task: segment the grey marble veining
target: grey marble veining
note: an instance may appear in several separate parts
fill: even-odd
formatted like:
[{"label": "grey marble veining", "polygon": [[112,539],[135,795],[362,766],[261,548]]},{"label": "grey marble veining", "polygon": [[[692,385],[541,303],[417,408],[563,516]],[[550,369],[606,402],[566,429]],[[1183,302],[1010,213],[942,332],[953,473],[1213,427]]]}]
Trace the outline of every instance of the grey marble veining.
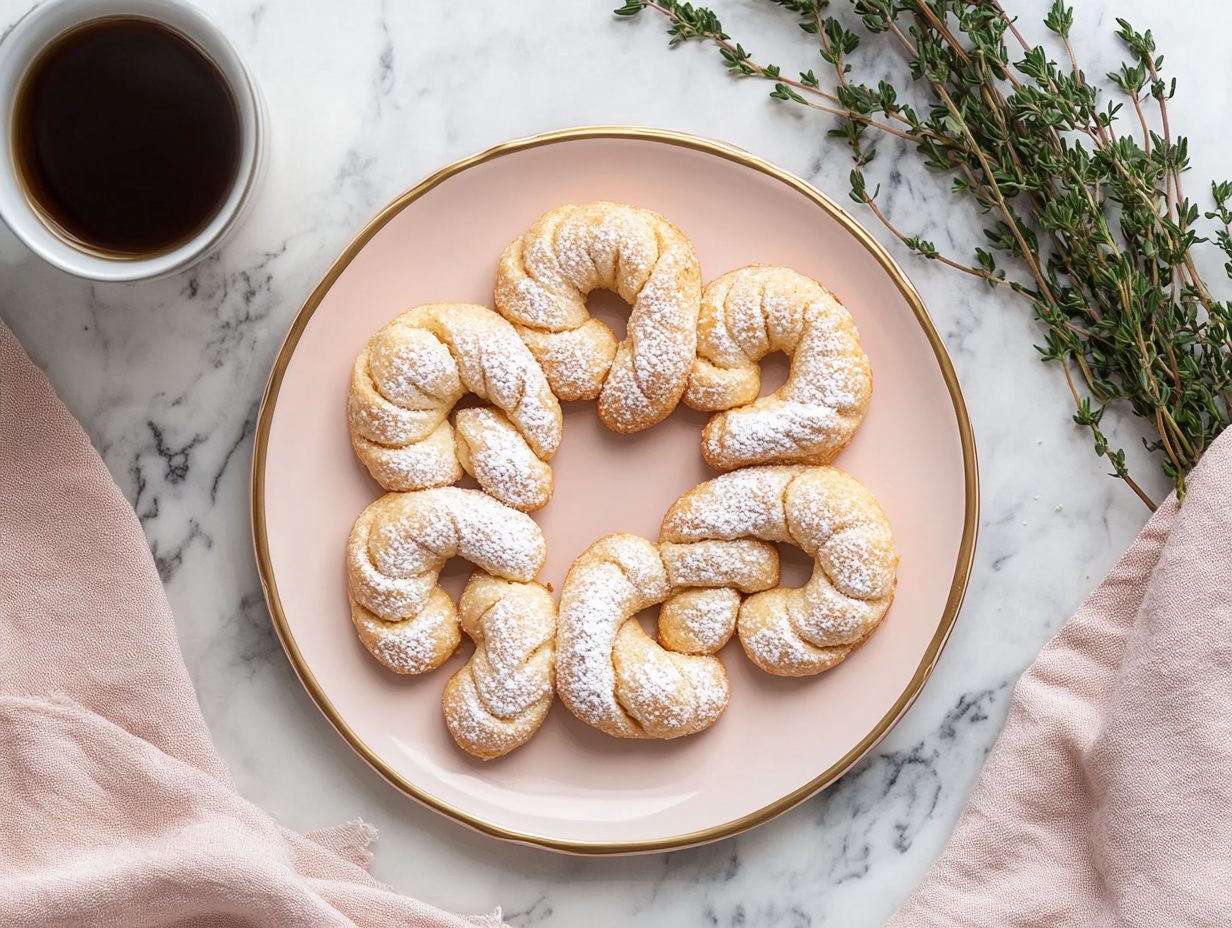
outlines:
[{"label": "grey marble veining", "polygon": [[[202,3],[251,63],[271,114],[271,163],[252,216],[222,253],[171,279],[135,285],[94,285],[57,273],[29,254],[0,226],[0,312],[82,423],[140,516],[177,617],[183,650],[209,725],[244,795],[295,829],[306,830],[361,816],[382,831],[372,872],[400,889],[451,909],[479,912],[498,906],[518,925],[878,925],[899,904],[941,850],[1001,726],[1016,678],[1135,536],[1148,512],[1092,455],[1087,436],[1069,422],[1065,381],[1030,349],[1039,334],[1025,306],[904,254],[865,212],[852,210],[899,257],[925,297],[962,379],[980,450],[983,517],[974,575],[953,638],[915,708],[873,754],[828,791],[765,826],[704,848],[632,858],[589,861],[506,845],[467,831],[396,793],[346,747],[300,688],[271,630],[251,552],[247,493],[255,415],[269,367],[291,319],[329,262],[367,218],[394,195],[443,164],[509,138],[583,123],[655,125],[721,138],[785,166],[845,203],[849,158],[823,134],[828,118],[766,100],[767,85],[728,78],[712,48],[666,48],[663,20],[645,14],[631,23],[609,15],[615,0],[544,4],[211,0]],[[1172,122],[1191,137],[1193,196],[1223,170],[1221,141],[1232,127],[1232,64],[1221,45],[1232,11],[1208,0],[1162,9],[1143,0],[1078,0],[1074,42],[1093,76],[1114,67],[1113,16],[1152,27],[1180,84]],[[875,169],[896,222],[962,255],[978,236],[978,216],[953,206],[947,187],[886,143]],[[792,71],[821,65],[808,38],[761,0],[715,0],[729,31],[747,47]],[[1106,420],[1112,434],[1143,464],[1134,422]],[[1030,36],[1045,3],[1014,0]],[[28,3],[0,0],[0,29],[17,20]],[[1157,498],[1167,489],[1149,463],[1138,468]],[[894,71],[893,57],[877,55],[869,66]]]}]

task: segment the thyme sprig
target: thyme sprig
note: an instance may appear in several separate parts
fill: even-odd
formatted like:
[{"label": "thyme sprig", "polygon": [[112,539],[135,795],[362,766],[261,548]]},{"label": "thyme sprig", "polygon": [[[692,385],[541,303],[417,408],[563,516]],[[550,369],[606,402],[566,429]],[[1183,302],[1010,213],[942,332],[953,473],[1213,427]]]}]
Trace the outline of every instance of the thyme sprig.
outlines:
[{"label": "thyme sprig", "polygon": [[[851,199],[866,206],[908,249],[996,287],[1007,287],[1028,300],[1045,329],[1041,359],[1060,363],[1073,398],[1075,423],[1090,430],[1097,452],[1152,510],[1155,505],[1130,475],[1123,449],[1113,449],[1100,425],[1110,404],[1126,404],[1157,436],[1145,443],[1184,498],[1186,476],[1228,422],[1232,406],[1232,304],[1214,299],[1196,268],[1194,247],[1208,242],[1226,256],[1225,272],[1232,278],[1232,183],[1212,184],[1213,209],[1204,218],[1219,221],[1212,238],[1199,233],[1200,207],[1185,196],[1181,179],[1189,164],[1186,138],[1173,135],[1167,107],[1177,84],[1160,76],[1163,64],[1152,35],[1117,20],[1128,60],[1107,76],[1132,107],[1132,129],[1118,133],[1124,103],[1107,101],[1080,69],[1070,41],[1074,9],[1056,0],[1043,22],[1064,48],[1065,64],[1057,64],[1043,45],[1030,45],[997,0],[848,0],[865,33],[886,37],[905,57],[918,96],[914,107],[889,82],[863,83],[852,74],[862,36],[826,12],[829,0],[766,0],[796,16],[801,30],[816,37],[827,81],[809,69],[790,79],[777,64],[758,64],[744,47],[727,35],[714,11],[674,0],[630,0],[615,13],[630,17],[649,7],[668,18],[670,45],[693,39],[714,43],[731,74],[774,82],[770,97],[838,116],[828,135],[846,143],[856,164],[849,177]],[[898,230],[878,205],[879,185],[870,189],[864,172],[878,154],[869,142],[880,131],[912,143],[927,168],[953,175],[952,192],[972,200],[991,221],[970,263],[942,254],[933,242]],[[1154,106],[1162,132],[1153,130],[1147,108]]]}]

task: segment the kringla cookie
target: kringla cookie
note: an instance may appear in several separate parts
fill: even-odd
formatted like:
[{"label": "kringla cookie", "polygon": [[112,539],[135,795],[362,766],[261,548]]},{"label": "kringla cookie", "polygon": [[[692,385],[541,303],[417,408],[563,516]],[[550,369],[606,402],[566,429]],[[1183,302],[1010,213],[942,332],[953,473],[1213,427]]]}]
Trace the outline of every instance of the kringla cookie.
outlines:
[{"label": "kringla cookie", "polygon": [[446,684],[442,701],[447,727],[457,743],[470,754],[486,760],[501,756],[524,744],[536,732],[548,714],[553,702],[557,608],[546,588],[537,583],[516,582],[477,572],[471,577],[458,603],[462,630],[475,642],[474,655]]},{"label": "kringla cookie", "polygon": [[[811,675],[833,667],[860,646],[878,627],[894,596],[898,556],[889,522],[871,492],[860,482],[834,467],[824,466],[756,466],[726,474],[695,487],[672,505],[662,522],[660,551],[675,545],[750,538],[795,544],[816,560],[809,584],[799,589],[772,588],[747,597],[740,606],[736,631],[749,658],[766,672],[787,676]],[[747,569],[730,566],[714,572],[713,581],[719,586],[724,571],[731,573],[730,588],[747,582]]]},{"label": "kringla cookie", "polygon": [[[509,323],[488,308],[472,304],[428,304],[406,311],[378,332],[355,360],[348,398],[348,416],[353,450],[385,490],[406,491],[449,485],[468,472],[486,492],[507,505],[527,511],[543,507],[553,494],[553,476],[547,461],[557,452],[563,430],[560,407],[537,363]],[[456,402],[469,391],[494,405],[459,410],[454,429],[447,419]]]},{"label": "kringla cookie", "polygon": [[[500,258],[495,283],[495,306],[513,324],[543,369],[554,392],[562,400],[598,399],[598,415],[609,429],[627,434],[650,427],[670,414],[684,393],[695,355],[701,275],[698,259],[689,239],[665,218],[649,210],[605,201],[563,206],[546,213],[525,233],[511,243]],[[620,343],[607,325],[589,315],[585,296],[594,289],[613,290],[632,305],[627,338]]]},{"label": "kringla cookie", "polygon": [[[682,603],[673,634],[660,633],[660,644],[648,636],[635,617],[639,611],[666,600],[672,591],[669,573],[657,545],[634,535],[618,534],[599,539],[574,562],[563,584],[557,634],[557,691],[565,705],[581,720],[615,737],[669,739],[696,733],[713,724],[727,708],[729,693],[726,671],[720,659],[712,654],[732,632],[721,610],[694,610]],[[681,653],[671,649],[679,644],[696,645],[697,654]],[[690,629],[689,619],[703,619]]]},{"label": "kringla cookie", "polygon": [[366,508],[352,527],[346,550],[347,582],[353,620],[363,645],[384,665],[397,673],[416,674],[434,670],[452,654],[460,642],[457,611],[449,595],[437,584],[439,572],[450,557],[463,556],[491,575],[524,584],[532,582],[546,559],[546,544],[538,525],[529,517],[476,490],[446,487],[386,495]]},{"label": "kringla cookie", "polygon": [[[850,315],[830,292],[813,280],[785,268],[755,265],[725,273],[706,286],[702,297],[698,329],[698,347],[684,400],[692,408],[708,411],[722,410],[712,417],[703,433],[702,452],[709,465],[721,471],[756,464],[826,464],[851,441],[867,410],[873,389],[871,371]],[[760,399],[760,360],[778,350],[791,358],[790,375],[782,387]]]}]

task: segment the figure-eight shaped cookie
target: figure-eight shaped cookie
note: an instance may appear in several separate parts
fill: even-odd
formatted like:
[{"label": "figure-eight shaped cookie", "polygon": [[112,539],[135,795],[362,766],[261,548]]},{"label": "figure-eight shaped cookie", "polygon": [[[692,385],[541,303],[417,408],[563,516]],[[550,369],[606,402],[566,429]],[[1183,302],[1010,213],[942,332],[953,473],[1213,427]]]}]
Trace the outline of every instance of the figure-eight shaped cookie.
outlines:
[{"label": "figure-eight shaped cookie", "polygon": [[545,718],[552,702],[556,608],[546,589],[532,581],[546,559],[546,545],[540,529],[529,516],[505,506],[479,491],[449,487],[386,495],[369,506],[354,523],[346,551],[348,586],[353,621],[363,644],[383,665],[401,674],[419,674],[435,669],[454,653],[460,641],[458,610],[437,580],[448,557],[463,556],[487,573],[473,575],[461,599],[461,627],[477,644],[473,657],[448,683],[442,702],[450,731],[463,749],[485,759],[502,755],[530,739]]},{"label": "figure-eight shaped cookie", "polygon": [[[542,367],[555,393],[562,400],[598,399],[598,417],[614,432],[631,433],[650,427],[670,414],[682,397],[695,353],[701,271],[690,239],[661,215],[641,208],[603,201],[582,205],[566,205],[546,213],[508,247],[500,258],[495,283],[496,310],[512,322]],[[627,338],[619,343],[609,327],[589,315],[585,296],[594,289],[611,289],[632,305]]]},{"label": "figure-eight shaped cookie", "polygon": [[[705,558],[663,558],[657,545],[632,534],[613,534],[597,541],[574,562],[562,588],[557,640],[557,690],[563,702],[579,719],[613,736],[627,738],[674,738],[699,732],[718,720],[728,704],[728,680],[722,661],[714,654],[730,637],[736,614],[730,609],[730,623],[721,601],[715,609],[687,601],[672,609],[674,584],[692,587],[708,583]],[[778,581],[777,551],[761,542],[746,540],[725,544],[745,566],[743,576],[747,589],[764,589]],[[660,615],[659,642],[648,637],[635,617],[637,612],[666,600]],[[736,572],[727,570],[724,581],[736,586]],[[713,560],[725,543],[717,543],[707,554]],[[732,590],[712,591],[722,595],[738,597]]]},{"label": "figure-eight shaped cookie", "polygon": [[[560,407],[537,363],[509,323],[487,307],[470,304],[428,304],[406,311],[374,335],[354,363],[348,400],[348,414],[353,450],[385,490],[406,491],[449,485],[466,473],[475,477],[486,492],[506,504],[525,511],[542,507],[552,496],[553,480],[547,461],[556,453],[563,432]],[[456,415],[456,435],[447,418],[458,400],[469,391],[495,405],[462,409]]]},{"label": "figure-eight shaped cookie", "polygon": [[871,635],[885,615],[894,596],[898,556],[889,522],[873,495],[860,482],[834,467],[824,466],[752,467],[726,474],[693,488],[671,506],[660,528],[661,550],[672,544],[694,544],[708,540],[750,538],[795,544],[816,560],[811,579],[802,589],[774,588],[747,597],[739,608],[738,634],[748,656],[762,669],[777,675],[800,676],[826,671],[849,655]]}]

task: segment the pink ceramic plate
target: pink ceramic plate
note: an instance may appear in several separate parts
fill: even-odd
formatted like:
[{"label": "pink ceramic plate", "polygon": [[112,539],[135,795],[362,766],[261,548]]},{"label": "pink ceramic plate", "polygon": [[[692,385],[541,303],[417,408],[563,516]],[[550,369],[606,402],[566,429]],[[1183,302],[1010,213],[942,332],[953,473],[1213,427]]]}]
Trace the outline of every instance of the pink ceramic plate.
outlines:
[{"label": "pink ceramic plate", "polygon": [[[948,358],[918,296],[891,258],[848,215],[804,182],[742,151],[703,139],[654,130],[585,128],[516,141],[448,167],[391,203],[345,249],[298,315],[275,364],[260,416],[254,465],[253,516],[258,561],[277,631],[304,685],[343,737],[390,782],[427,805],[487,834],[577,853],[626,853],[688,846],[726,836],[769,819],[834,781],[885,735],[918,694],[948,636],[965,590],[975,541],[978,499],[974,446],[961,394]],[[481,763],[456,748],[443,722],[439,695],[464,656],[423,677],[399,677],[377,664],[359,643],[349,618],[342,552],[352,521],[380,492],[349,448],[344,403],[351,364],[371,334],[411,305],[444,300],[491,304],[495,264],[504,247],[550,207],[600,199],[631,203],[661,212],[693,239],[706,279],[755,261],[788,266],[821,281],[838,295],[855,318],[874,372],[875,392],[865,425],[835,463],[868,484],[892,521],[901,556],[897,598],[883,626],[861,650],[829,673],[809,679],[775,678],[754,668],[735,641],[723,651],[731,682],[731,708],[709,731],[671,743],[615,740],[580,723],[558,702],[532,742],[503,759]],[[592,542],[611,532],[632,532],[655,541],[663,513],[678,496],[713,475],[699,453],[704,416],[681,407],[664,423],[631,437],[606,432],[591,403],[569,403],[565,408],[564,442],[553,463],[557,490],[551,504],[534,514],[549,543],[549,558],[539,578],[559,590],[570,563]],[[461,564],[446,569],[455,597],[469,570]],[[800,552],[787,581],[805,582]]]}]

